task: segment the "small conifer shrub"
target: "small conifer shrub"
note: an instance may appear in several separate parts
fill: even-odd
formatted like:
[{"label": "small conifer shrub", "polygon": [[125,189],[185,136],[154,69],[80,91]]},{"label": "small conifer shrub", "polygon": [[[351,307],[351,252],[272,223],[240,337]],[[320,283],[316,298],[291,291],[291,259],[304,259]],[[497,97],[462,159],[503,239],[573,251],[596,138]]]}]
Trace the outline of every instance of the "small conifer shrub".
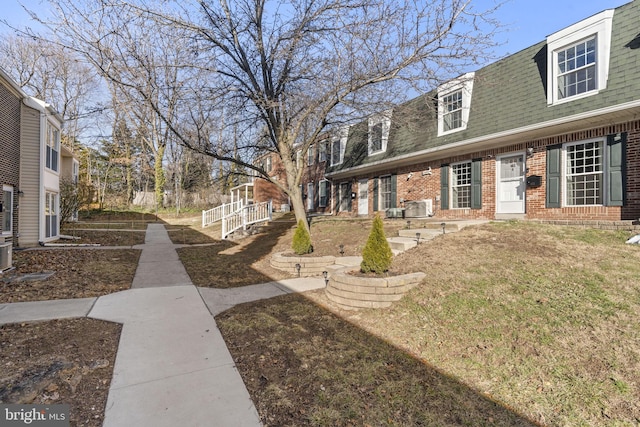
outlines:
[{"label": "small conifer shrub", "polygon": [[361,272],[366,273],[372,273],[381,274],[389,270],[392,260],[392,252],[384,232],[382,219],[377,214],[373,221],[373,225],[366,244],[363,250],[362,255],[363,259],[360,266]]},{"label": "small conifer shrub", "polygon": [[293,237],[292,248],[295,254],[300,255],[308,254],[312,252],[312,248],[310,236],[302,220],[299,220],[297,226],[296,230]]}]

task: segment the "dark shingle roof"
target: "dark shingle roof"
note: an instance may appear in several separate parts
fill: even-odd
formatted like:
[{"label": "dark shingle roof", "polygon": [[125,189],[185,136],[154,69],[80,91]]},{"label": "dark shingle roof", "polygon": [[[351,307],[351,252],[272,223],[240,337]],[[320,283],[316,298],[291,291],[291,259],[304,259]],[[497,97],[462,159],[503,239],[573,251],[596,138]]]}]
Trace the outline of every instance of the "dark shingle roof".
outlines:
[{"label": "dark shingle roof", "polygon": [[328,169],[328,173],[388,160],[420,151],[497,133],[516,129],[559,118],[613,106],[640,99],[640,73],[637,67],[640,61],[640,1],[636,0],[615,9],[613,20],[608,86],[595,95],[552,106],[547,106],[547,46],[545,40],[476,71],[467,130],[437,137],[437,118],[433,99],[435,92],[414,99],[394,109],[387,152],[367,157],[367,121],[351,127],[343,164]]}]

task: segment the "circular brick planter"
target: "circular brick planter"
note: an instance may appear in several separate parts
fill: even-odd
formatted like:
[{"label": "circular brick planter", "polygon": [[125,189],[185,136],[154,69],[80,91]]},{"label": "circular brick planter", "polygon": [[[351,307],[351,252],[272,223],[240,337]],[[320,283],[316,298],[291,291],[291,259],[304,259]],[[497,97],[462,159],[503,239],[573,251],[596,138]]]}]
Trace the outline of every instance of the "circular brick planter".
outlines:
[{"label": "circular brick planter", "polygon": [[348,273],[357,270],[353,267],[347,267],[331,273],[327,286],[325,290],[328,299],[345,309],[374,308],[382,308],[389,307],[392,303],[401,299],[405,293],[418,284],[426,277],[425,273],[420,272],[402,275],[385,277],[360,277]]},{"label": "circular brick planter", "polygon": [[296,267],[296,264],[300,264],[300,277],[321,276],[323,271],[326,271],[328,266],[334,265],[335,261],[335,256],[323,256],[319,257],[309,256],[296,256],[291,252],[281,252],[273,255],[270,261],[271,266],[280,270],[288,272],[294,275],[298,274]]}]

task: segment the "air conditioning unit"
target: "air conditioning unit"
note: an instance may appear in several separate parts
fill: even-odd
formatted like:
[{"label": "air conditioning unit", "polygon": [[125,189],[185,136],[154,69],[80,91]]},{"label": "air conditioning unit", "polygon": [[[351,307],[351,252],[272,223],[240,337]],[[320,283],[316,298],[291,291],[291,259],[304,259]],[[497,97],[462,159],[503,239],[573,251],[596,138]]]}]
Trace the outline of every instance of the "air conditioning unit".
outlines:
[{"label": "air conditioning unit", "polygon": [[400,208],[389,208],[385,210],[386,219],[387,218],[403,218],[403,212],[404,210]]},{"label": "air conditioning unit", "polygon": [[426,200],[413,201],[405,203],[405,218],[415,218],[428,217],[433,216],[433,199],[424,199]]},{"label": "air conditioning unit", "polygon": [[12,243],[10,242],[0,244],[0,271],[3,271],[12,267]]}]

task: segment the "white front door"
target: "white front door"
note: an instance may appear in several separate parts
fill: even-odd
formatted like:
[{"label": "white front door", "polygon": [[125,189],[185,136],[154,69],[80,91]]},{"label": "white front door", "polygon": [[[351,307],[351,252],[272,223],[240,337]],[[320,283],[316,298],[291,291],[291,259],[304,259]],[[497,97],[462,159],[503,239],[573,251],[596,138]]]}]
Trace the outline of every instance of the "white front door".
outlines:
[{"label": "white front door", "polygon": [[313,211],[315,207],[314,204],[314,184],[312,183],[308,183],[307,186],[307,210],[309,211]]},{"label": "white front door", "polygon": [[368,215],[368,180],[364,179],[359,181],[358,188],[358,215]]},{"label": "white front door", "polygon": [[521,214],[525,213],[525,190],[526,186],[525,179],[526,172],[525,165],[525,154],[506,155],[498,158],[497,163],[498,170],[497,191],[497,213],[510,213]]}]

